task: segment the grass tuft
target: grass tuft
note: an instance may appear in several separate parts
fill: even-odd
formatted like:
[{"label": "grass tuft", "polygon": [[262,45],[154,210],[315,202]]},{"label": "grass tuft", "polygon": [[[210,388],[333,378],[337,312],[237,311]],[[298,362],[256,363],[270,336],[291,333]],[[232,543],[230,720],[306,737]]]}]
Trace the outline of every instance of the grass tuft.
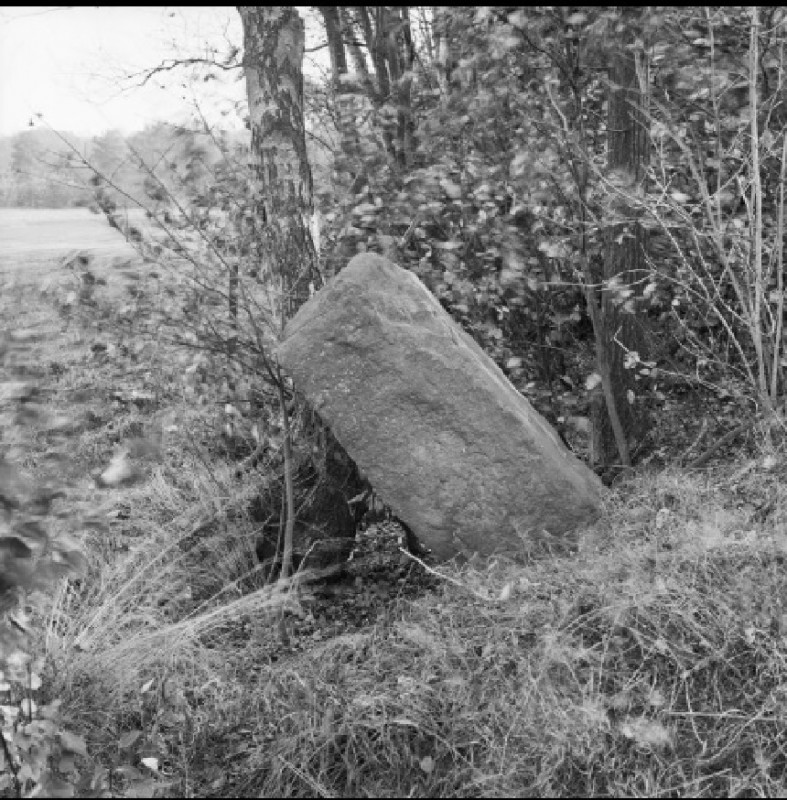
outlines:
[{"label": "grass tuft", "polygon": [[[609,795],[705,796],[783,793],[787,727],[783,710],[787,680],[782,477],[753,461],[737,471],[691,474],[670,471],[635,478],[607,493],[605,517],[582,537],[579,554],[518,565],[502,558],[485,565],[440,569],[448,578],[437,591],[391,605],[375,624],[334,638],[278,645],[275,635],[283,608],[296,617],[309,607],[309,594],[265,589],[230,598],[229,592],[173,621],[166,612],[179,567],[175,543],[164,549],[165,531],[149,528],[146,548],[79,601],[79,613],[63,608],[70,625],[60,629],[64,642],[83,644],[82,654],[62,646],[64,692],[85,708],[85,720],[138,718],[140,687],[150,678],[176,688],[191,736],[179,755],[189,763],[187,789],[194,794],[286,796]],[[179,508],[162,476],[148,484],[148,499]],[[768,518],[758,522],[758,507],[768,501]]]}]

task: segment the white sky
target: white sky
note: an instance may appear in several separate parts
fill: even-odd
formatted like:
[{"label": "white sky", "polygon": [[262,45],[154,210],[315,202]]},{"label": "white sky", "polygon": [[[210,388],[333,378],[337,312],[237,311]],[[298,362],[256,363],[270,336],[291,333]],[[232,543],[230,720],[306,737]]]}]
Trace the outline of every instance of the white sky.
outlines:
[{"label": "white sky", "polygon": [[[211,123],[219,122],[228,127],[239,127],[240,121],[233,110],[234,102],[244,99],[245,87],[237,72],[218,72],[220,81],[190,81],[188,68],[157,75],[144,88],[134,88],[122,77],[148,69],[168,59],[205,56],[208,47],[216,47],[223,58],[232,43],[240,47],[242,36],[239,15],[234,7],[0,7],[0,136],[26,129],[32,116],[41,112],[44,122],[55,129],[83,135],[96,135],[114,127],[128,133],[158,120],[181,121],[193,115],[195,99]],[[314,38],[307,21],[307,47]],[[222,109],[231,112],[220,117]]]}]

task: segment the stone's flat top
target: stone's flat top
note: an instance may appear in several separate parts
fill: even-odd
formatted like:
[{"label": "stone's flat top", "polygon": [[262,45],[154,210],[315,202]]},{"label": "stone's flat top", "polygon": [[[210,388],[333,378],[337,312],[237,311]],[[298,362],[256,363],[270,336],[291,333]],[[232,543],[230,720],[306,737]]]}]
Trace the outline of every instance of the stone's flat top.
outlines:
[{"label": "stone's flat top", "polygon": [[456,324],[416,276],[378,255],[362,253],[298,311],[287,327],[277,357],[387,504],[437,555],[447,558],[462,552],[519,552],[547,532],[559,536],[589,521],[599,512],[600,479],[566,449],[557,435],[470,336]]}]

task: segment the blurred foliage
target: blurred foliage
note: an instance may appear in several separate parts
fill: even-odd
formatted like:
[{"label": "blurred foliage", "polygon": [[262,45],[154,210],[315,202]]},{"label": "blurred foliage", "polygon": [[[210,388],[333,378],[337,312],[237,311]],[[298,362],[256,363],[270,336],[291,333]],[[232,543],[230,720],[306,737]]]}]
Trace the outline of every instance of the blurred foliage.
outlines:
[{"label": "blurred foliage", "polygon": [[[353,156],[357,177],[326,198],[323,258],[338,270],[354,252],[369,249],[390,255],[420,276],[443,304],[551,418],[586,408],[584,381],[591,369],[591,333],[582,290],[582,262],[589,260],[592,275],[600,275],[605,230],[628,220],[619,215],[627,206],[650,231],[649,274],[642,276],[636,293],[613,283],[602,287],[615,303],[649,323],[653,362],[643,364],[633,352],[628,359],[657,405],[663,398],[662,388],[676,378],[714,387],[719,394],[738,393],[762,400],[754,375],[758,335],[771,356],[776,348],[781,258],[778,209],[783,147],[784,13],[779,9],[763,9],[755,34],[758,62],[751,70],[752,20],[747,9],[648,9],[636,17],[622,16],[616,8],[520,8],[440,9],[416,42],[418,52],[409,81],[415,131],[408,169],[386,143],[385,131],[401,108],[397,94],[342,97],[338,86],[332,99],[338,111],[353,115],[341,128],[360,133],[354,141],[342,140],[342,157]],[[625,175],[610,174],[606,166],[608,71],[612,49],[633,40],[652,143],[647,186],[632,195]],[[763,209],[760,221],[754,219],[752,193],[755,152],[759,159]],[[764,285],[750,291],[757,252],[766,264]],[[759,141],[751,139],[751,85],[758,114]]]},{"label": "blurred foliage", "polygon": [[[600,283],[607,232],[635,221],[648,229],[647,271],[633,289],[615,281],[601,286],[607,298],[642,321],[649,333],[649,362],[630,352],[626,364],[637,373],[644,402],[661,409],[670,390],[685,383],[762,403],[757,361],[771,361],[781,393],[780,301],[781,247],[778,209],[783,170],[783,11],[762,8],[753,40],[753,19],[747,9],[651,8],[626,16],[615,7],[409,9],[407,16],[383,7],[339,8],[329,16],[344,48],[330,83],[307,82],[307,132],[319,211],[312,224],[324,278],[336,273],[359,250],[379,251],[412,270],[551,421],[584,419],[595,378],[593,335],[584,297],[587,274]],[[122,206],[141,201],[158,230],[151,236],[123,227],[157,271],[171,265],[170,280],[137,287],[124,319],[138,321],[140,305],[157,295],[162,323],[190,346],[207,343],[202,357],[225,363],[230,342],[239,366],[219,368],[229,386],[265,372],[261,334],[272,341],[284,322],[274,280],[264,262],[266,232],[256,213],[259,202],[249,168],[248,135],[159,123],[124,139],[111,132],[90,143],[88,162],[102,174],[92,189],[98,208],[117,216]],[[645,186],[634,192],[626,177],[607,168],[607,104],[610,58],[622,42],[631,42],[645,99],[651,161]],[[238,275],[242,312],[235,321],[228,311],[233,273]],[[755,171],[761,183],[762,212],[755,220],[753,194]],[[765,266],[758,284],[752,271],[759,257]],[[758,139],[752,140],[751,109],[756,108]],[[754,72],[750,63],[753,41],[757,51]]]},{"label": "blurred foliage", "polygon": [[78,535],[80,527],[96,524],[97,520],[80,517],[57,502],[64,496],[63,486],[41,476],[34,477],[20,466],[34,431],[44,431],[55,443],[67,435],[71,420],[54,416],[42,402],[37,385],[20,377],[30,372],[30,350],[38,335],[32,330],[0,331],[0,428],[4,447],[0,459],[0,740],[0,793],[27,797],[31,791],[54,797],[73,796],[73,789],[62,776],[75,770],[75,757],[87,755],[83,739],[65,730],[58,713],[59,702],[40,704],[43,663],[40,653],[41,622],[64,579],[84,576],[87,564]]}]

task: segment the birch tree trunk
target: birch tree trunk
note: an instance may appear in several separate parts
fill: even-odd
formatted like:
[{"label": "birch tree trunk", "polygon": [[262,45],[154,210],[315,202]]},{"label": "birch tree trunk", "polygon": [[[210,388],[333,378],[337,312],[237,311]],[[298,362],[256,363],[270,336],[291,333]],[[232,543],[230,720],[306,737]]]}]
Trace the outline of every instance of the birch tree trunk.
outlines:
[{"label": "birch tree trunk", "polygon": [[[302,69],[305,37],[303,21],[293,7],[238,7],[243,27],[244,39],[243,65],[246,81],[251,137],[252,166],[255,177],[256,214],[262,239],[260,249],[263,261],[260,271],[264,281],[270,285],[274,303],[278,299],[279,323],[282,330],[287,321],[320,285],[316,254],[310,231],[313,202],[312,178],[306,150]],[[283,382],[277,367],[277,382],[284,433],[284,474],[286,510],[282,520],[284,535],[281,577],[286,580],[292,569],[295,515],[291,429]]]},{"label": "birch tree trunk", "polygon": [[281,320],[282,326],[321,283],[309,227],[313,210],[312,178],[306,152],[302,66],[305,36],[303,22],[294,7],[238,7],[243,26],[244,40],[244,68],[250,117],[252,162],[257,181],[257,214],[262,224],[263,248],[262,273],[279,284],[281,291]]}]

